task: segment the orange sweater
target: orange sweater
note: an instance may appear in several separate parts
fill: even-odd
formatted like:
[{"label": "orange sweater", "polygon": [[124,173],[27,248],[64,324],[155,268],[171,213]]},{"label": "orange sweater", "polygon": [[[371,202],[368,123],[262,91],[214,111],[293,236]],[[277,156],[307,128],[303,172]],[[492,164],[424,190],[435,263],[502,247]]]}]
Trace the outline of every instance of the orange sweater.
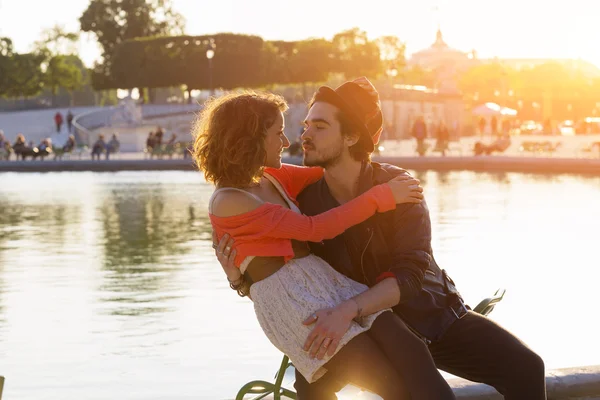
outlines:
[{"label": "orange sweater", "polygon": [[[252,211],[229,217],[219,217],[209,213],[212,225],[219,239],[226,233],[235,239],[234,247],[237,251],[235,263],[238,267],[247,256],[283,256],[286,262],[295,256],[290,239],[316,242],[338,236],[350,227],[364,221],[376,212],[385,212],[394,209],[396,205],[390,186],[378,185],[361,195],[343,205],[316,216],[310,217],[302,215],[282,206],[266,202]],[[292,201],[304,188],[322,178],[323,172],[321,168],[309,168],[283,164],[281,169],[267,168],[265,172],[277,179]]]}]

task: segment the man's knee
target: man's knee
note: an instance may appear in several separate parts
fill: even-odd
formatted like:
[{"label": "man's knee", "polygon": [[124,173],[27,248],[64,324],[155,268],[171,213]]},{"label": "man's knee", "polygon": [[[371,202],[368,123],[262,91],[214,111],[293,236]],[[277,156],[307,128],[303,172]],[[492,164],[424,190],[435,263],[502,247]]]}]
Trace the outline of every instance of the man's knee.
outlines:
[{"label": "man's knee", "polygon": [[519,364],[522,366],[522,370],[531,378],[538,378],[543,377],[545,380],[545,365],[543,359],[535,352],[529,348],[525,348],[520,358]]},{"label": "man's knee", "polygon": [[531,388],[545,386],[545,367],[543,359],[534,351],[524,345],[517,350],[511,352],[510,357],[511,363],[504,365],[503,372],[499,375],[505,378],[500,385],[510,390],[509,392],[515,391],[519,392],[526,387]]},{"label": "man's knee", "polygon": [[524,346],[515,356],[513,367],[508,369],[503,376],[505,377],[504,382],[500,381],[497,389],[508,398],[525,398],[535,400],[546,399],[545,367],[544,362],[540,356],[529,348]]}]

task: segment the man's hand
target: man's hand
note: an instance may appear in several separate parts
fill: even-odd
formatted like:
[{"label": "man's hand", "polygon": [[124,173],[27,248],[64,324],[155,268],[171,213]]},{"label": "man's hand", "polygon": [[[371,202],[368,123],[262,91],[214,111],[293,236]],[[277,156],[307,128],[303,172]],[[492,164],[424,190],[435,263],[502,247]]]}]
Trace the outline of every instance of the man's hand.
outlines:
[{"label": "man's hand", "polygon": [[315,356],[321,361],[326,354],[329,356],[333,356],[343,335],[347,332],[353,319],[356,315],[357,311],[357,304],[352,300],[341,303],[336,307],[319,310],[314,313],[302,323],[305,325],[310,325],[314,324],[314,328],[306,340],[303,349],[308,352],[311,358],[315,358]]}]

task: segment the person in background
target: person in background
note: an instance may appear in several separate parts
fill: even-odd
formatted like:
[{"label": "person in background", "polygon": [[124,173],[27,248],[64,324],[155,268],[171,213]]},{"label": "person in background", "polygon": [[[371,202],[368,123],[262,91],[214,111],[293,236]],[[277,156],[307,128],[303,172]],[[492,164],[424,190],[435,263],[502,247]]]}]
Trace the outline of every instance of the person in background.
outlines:
[{"label": "person in background", "polygon": [[436,144],[436,148],[440,151],[442,156],[445,156],[447,151],[450,137],[448,128],[444,121],[441,121],[437,128],[436,137],[437,141]]},{"label": "person in background", "polygon": [[92,149],[91,156],[93,161],[95,158],[98,160],[100,159],[100,155],[105,154],[106,150],[107,150],[107,146],[104,140],[104,135],[100,133],[97,140],[92,147]]},{"label": "person in background", "polygon": [[423,116],[419,116],[415,121],[413,125],[412,132],[412,136],[415,137],[417,144],[416,150],[419,156],[424,156],[426,152],[426,147],[425,140],[427,137],[427,127]]},{"label": "person in background", "polygon": [[54,117],[55,124],[56,128],[56,132],[60,132],[62,127],[63,122],[63,118],[62,114],[58,111],[57,111]]},{"label": "person in background", "polygon": [[76,145],[75,136],[70,134],[66,142],[63,146],[62,151],[63,149],[63,153],[69,153],[73,151]]},{"label": "person in background", "polygon": [[44,138],[37,147],[38,151],[34,157],[35,158],[40,156],[42,160],[47,156],[52,153],[52,142],[50,138]]},{"label": "person in background", "polygon": [[106,150],[106,158],[108,161],[110,153],[114,154],[119,152],[120,148],[120,143],[116,135],[117,134],[113,134],[111,139],[108,144]]},{"label": "person in background", "polygon": [[69,134],[70,133],[72,132],[72,125],[74,117],[74,116],[71,111],[69,109],[66,117],[67,125]]}]

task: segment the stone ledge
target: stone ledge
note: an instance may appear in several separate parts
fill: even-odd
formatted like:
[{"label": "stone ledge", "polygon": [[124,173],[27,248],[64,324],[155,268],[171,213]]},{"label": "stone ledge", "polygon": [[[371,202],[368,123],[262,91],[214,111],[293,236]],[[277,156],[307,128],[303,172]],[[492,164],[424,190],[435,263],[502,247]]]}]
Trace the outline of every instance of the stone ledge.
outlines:
[{"label": "stone ledge", "polygon": [[158,170],[195,170],[194,162],[190,159],[121,159],[101,160],[93,161],[89,159],[85,160],[78,160],[76,159],[55,161],[51,159],[47,159],[43,161],[38,160],[14,161],[0,161],[0,172],[47,172],[78,171],[108,172],[123,171],[134,171],[145,170],[149,171]]},{"label": "stone ledge", "polygon": [[[374,156],[374,161],[385,162],[405,168],[417,170],[456,171],[460,170],[482,172],[514,172],[544,174],[562,174],[566,173],[592,175],[600,176],[600,159],[550,158],[491,156],[463,157],[392,157]],[[144,170],[194,170],[193,161],[189,159],[143,159],[139,153],[124,153],[118,158],[108,160],[92,161],[88,158],[83,160],[76,159],[57,161],[52,160],[53,156],[43,161],[36,160],[20,161],[0,161],[0,171],[27,172],[74,171],[97,171]],[[303,160],[299,157],[284,157],[283,162],[300,165]]]},{"label": "stone ledge", "polygon": [[[546,379],[548,400],[600,400],[600,365],[594,366],[581,367],[551,370],[547,372]],[[479,383],[475,383],[459,378],[448,379],[448,381],[456,396],[457,400],[502,400],[503,396],[496,392],[492,387]],[[364,392],[361,392],[356,388],[350,386],[343,390],[344,399],[349,399],[355,397],[364,400],[377,400],[381,397]],[[293,388],[293,384],[286,381],[284,387]],[[265,400],[273,399],[273,395],[265,397]]]},{"label": "stone ledge", "polygon": [[[574,400],[578,399],[595,400],[600,400],[600,365],[596,366],[592,366],[560,369],[548,371],[546,378],[547,390],[549,400]],[[460,378],[456,378],[448,380],[456,395],[457,399],[466,400],[500,400],[504,398],[493,389],[487,385],[474,383]]]}]

